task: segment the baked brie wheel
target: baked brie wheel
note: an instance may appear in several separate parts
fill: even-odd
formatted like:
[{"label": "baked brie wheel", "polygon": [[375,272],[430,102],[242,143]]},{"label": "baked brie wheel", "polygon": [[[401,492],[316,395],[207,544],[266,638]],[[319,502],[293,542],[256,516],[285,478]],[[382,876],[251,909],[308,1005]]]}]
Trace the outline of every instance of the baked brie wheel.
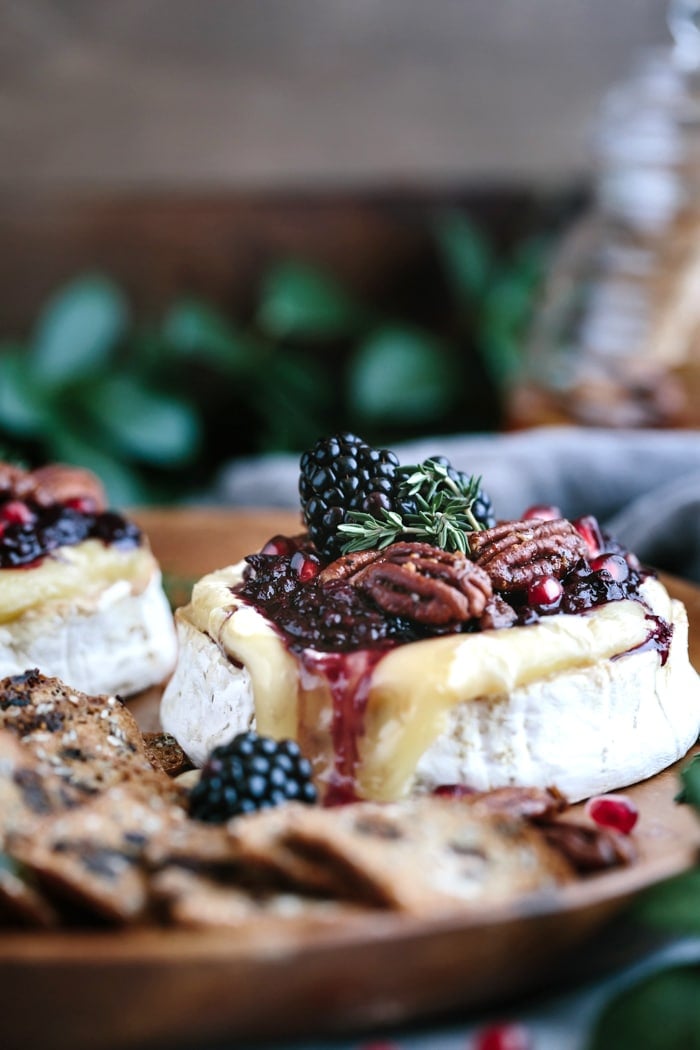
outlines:
[{"label": "baked brie wheel", "polygon": [[[363,716],[345,728],[359,754],[352,773],[358,797],[388,801],[454,784],[484,790],[510,785],[556,787],[572,802],[648,778],[684,755],[697,738],[700,725],[700,682],[687,657],[687,613],[657,580],[648,580],[643,589],[649,609],[673,629],[667,651],[658,648],[653,634],[659,627],[639,601],[628,600],[607,604],[584,614],[552,616],[533,625],[430,638],[393,648],[376,660],[361,650],[341,661],[310,649],[297,656],[290,652],[271,621],[231,593],[241,581],[243,564],[208,575],[195,585],[191,603],[176,613],[180,656],[161,703],[161,722],[198,766],[214,748],[251,726],[267,736],[298,739],[322,783],[332,783],[335,775],[333,720],[339,718],[337,668],[345,662],[347,679],[361,681]],[[356,694],[344,704],[355,711]]]},{"label": "baked brie wheel", "polygon": [[[409,494],[399,492],[404,516],[378,518],[385,532],[405,530],[395,542],[338,555],[333,536],[323,549],[308,536],[274,538],[259,552],[196,583],[189,604],[175,614],[180,647],[177,667],[162,699],[161,721],[196,764],[203,764],[211,750],[249,727],[271,737],[296,739],[313,767],[316,783],[326,801],[397,800],[413,794],[460,788],[486,790],[510,785],[556,788],[572,802],[628,785],[655,774],[685,754],[700,731],[700,680],[688,659],[688,622],[684,606],[628,552],[602,533],[592,517],[571,522],[542,507],[511,522],[480,521],[464,512],[459,520],[466,529],[453,550],[410,538],[414,520],[405,508]],[[354,519],[372,539],[380,530],[364,514]],[[466,507],[476,506],[475,488],[462,482]],[[328,447],[318,473],[329,485]],[[313,508],[302,507],[311,532],[315,520]]]},{"label": "baked brie wheel", "polygon": [[135,525],[118,514],[104,509],[104,495],[99,481],[87,471],[55,464],[30,473],[0,464],[0,677],[18,674],[33,666],[84,692],[130,695],[164,680],[175,666],[176,641],[171,611],[162,587],[160,570],[146,540]]}]

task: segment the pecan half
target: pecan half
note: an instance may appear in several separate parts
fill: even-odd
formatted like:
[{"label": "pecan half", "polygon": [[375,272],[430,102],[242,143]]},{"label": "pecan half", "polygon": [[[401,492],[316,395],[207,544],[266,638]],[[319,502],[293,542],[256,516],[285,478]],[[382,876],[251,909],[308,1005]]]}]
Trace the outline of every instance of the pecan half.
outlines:
[{"label": "pecan half", "polygon": [[507,628],[513,625],[517,619],[517,615],[514,609],[498,594],[494,594],[488,603],[479,619],[479,628],[482,630],[487,630]]},{"label": "pecan half", "polygon": [[391,545],[377,557],[349,577],[352,585],[369,594],[377,606],[386,612],[404,617],[418,623],[434,626],[454,624],[480,617],[493,593],[488,575],[461,553],[443,551],[427,544],[406,542]]},{"label": "pecan half", "polygon": [[2,462],[0,462],[0,493],[5,494],[10,494],[14,497],[19,496],[19,491],[29,476],[26,471],[18,467]]},{"label": "pecan half", "polygon": [[317,578],[320,583],[325,584],[335,581],[350,580],[362,569],[368,565],[384,558],[386,552],[382,550],[364,550],[346,554],[333,561],[320,572]]},{"label": "pecan half", "polygon": [[91,472],[82,468],[57,463],[45,466],[31,472],[22,482],[23,492],[16,494],[32,498],[43,507],[55,503],[64,503],[71,499],[80,499],[89,501],[95,511],[105,510],[106,498],[102,482]]},{"label": "pecan half", "polygon": [[552,520],[535,519],[505,522],[484,531],[469,534],[470,550],[476,563],[488,573],[494,587],[505,592],[523,589],[538,576],[553,576],[560,579],[588,552],[585,542],[567,519]]},{"label": "pecan half", "polygon": [[555,788],[542,789],[533,787],[504,786],[467,795],[464,803],[484,812],[500,814],[515,818],[522,818],[534,821],[550,821],[568,808],[567,799]]},{"label": "pecan half", "polygon": [[577,871],[583,873],[601,870],[630,864],[636,859],[637,851],[629,838],[609,829],[589,827],[569,821],[559,820],[543,824],[543,834],[549,845],[561,852]]}]

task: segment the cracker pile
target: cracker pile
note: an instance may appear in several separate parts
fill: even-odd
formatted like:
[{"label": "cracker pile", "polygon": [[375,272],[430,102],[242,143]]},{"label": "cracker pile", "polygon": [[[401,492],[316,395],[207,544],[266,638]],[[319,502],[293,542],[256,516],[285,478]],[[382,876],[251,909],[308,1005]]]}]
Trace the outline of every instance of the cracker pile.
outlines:
[{"label": "cracker pile", "polygon": [[[545,893],[576,876],[577,859],[567,857],[558,815],[565,803],[556,793],[515,789],[468,795],[461,799],[424,797],[394,804],[358,803],[331,810],[290,804],[237,818],[224,825],[200,824],[187,816],[186,791],[172,776],[186,767],[184,757],[172,740],[144,739],[132,716],[117,697],[89,697],[33,670],[0,682],[0,918],[4,923],[43,926],[104,921],[113,924],[155,923],[194,927],[241,927],[264,920],[310,924],[333,922],[371,907],[427,917],[479,908],[525,894]],[[629,853],[614,839],[595,833],[596,850],[604,844],[605,865],[629,861]]]}]

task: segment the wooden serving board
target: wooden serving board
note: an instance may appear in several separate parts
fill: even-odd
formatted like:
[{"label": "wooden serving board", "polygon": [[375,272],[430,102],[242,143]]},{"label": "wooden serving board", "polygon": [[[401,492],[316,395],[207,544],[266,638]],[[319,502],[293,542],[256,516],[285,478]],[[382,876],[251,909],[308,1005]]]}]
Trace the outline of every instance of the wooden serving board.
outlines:
[{"label": "wooden serving board", "polygon": [[[700,823],[689,808],[675,804],[679,765],[627,791],[642,814],[635,835],[641,859],[631,868],[591,877],[537,898],[479,910],[478,914],[428,921],[387,914],[366,914],[327,928],[260,926],[255,932],[97,929],[55,932],[5,932],[0,934],[1,1046],[6,1050],[50,1046],[54,1050],[99,1050],[204,1044],[219,1040],[346,1032],[493,1004],[515,994],[545,987],[640,891],[693,865],[700,845]],[[298,518],[293,514],[194,510],[142,512],[134,515],[147,530],[166,573],[190,579],[256,549],[275,532],[298,532]],[[670,581],[671,590],[686,602],[691,620],[691,647],[696,666],[700,665],[700,590],[685,582]],[[154,718],[156,693],[137,699],[133,707],[143,722]]]}]

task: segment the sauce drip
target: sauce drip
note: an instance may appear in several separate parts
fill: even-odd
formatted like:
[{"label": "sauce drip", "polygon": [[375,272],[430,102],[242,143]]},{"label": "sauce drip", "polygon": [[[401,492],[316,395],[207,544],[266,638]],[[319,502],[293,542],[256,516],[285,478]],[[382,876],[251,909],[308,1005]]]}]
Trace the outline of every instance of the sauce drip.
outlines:
[{"label": "sauce drip", "polygon": [[[356,773],[360,758],[360,741],[364,731],[364,721],[373,670],[384,654],[382,650],[360,650],[350,653],[323,653],[307,649],[300,654],[302,669],[302,684],[327,686],[330,697],[330,733],[333,757],[332,766],[321,773],[324,784],[324,805],[329,806],[341,805],[359,800],[356,789]],[[299,718],[303,721],[306,710],[302,695]],[[300,736],[305,728],[302,724]]]},{"label": "sauce drip", "polygon": [[655,651],[659,653],[661,666],[665,665],[669,656],[674,626],[655,614],[648,613],[646,619],[653,624],[646,639],[637,646],[612,658],[612,660],[616,660],[631,653],[639,653],[647,651]]}]

